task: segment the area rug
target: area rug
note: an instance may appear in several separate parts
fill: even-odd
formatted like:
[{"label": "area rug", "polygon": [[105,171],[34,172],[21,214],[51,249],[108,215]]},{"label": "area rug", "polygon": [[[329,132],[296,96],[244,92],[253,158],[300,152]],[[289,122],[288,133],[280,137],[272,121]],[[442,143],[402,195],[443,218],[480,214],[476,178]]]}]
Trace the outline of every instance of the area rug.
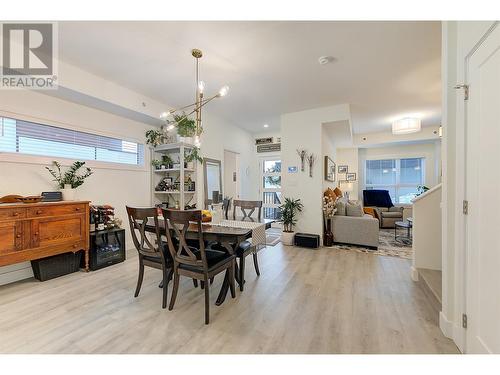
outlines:
[{"label": "area rug", "polygon": [[267,230],[266,231],[266,245],[269,246],[274,246],[278,244],[281,240],[281,229],[272,227]]},{"label": "area rug", "polygon": [[339,249],[348,250],[372,254],[386,256],[390,256],[397,257],[405,259],[412,259],[413,253],[412,245],[408,245],[394,239],[394,229],[380,229],[379,234],[379,246],[377,250],[370,249],[365,247],[361,246],[342,244],[337,244],[331,247]]}]

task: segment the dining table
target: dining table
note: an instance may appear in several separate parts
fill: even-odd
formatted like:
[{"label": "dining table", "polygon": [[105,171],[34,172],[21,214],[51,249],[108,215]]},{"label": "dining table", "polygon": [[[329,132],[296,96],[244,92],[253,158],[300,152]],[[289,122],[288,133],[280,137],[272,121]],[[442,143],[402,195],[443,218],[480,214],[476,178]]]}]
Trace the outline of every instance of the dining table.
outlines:
[{"label": "dining table", "polygon": [[[208,223],[202,223],[203,240],[207,242],[217,242],[222,245],[222,248],[230,254],[234,254],[236,247],[242,242],[252,237],[252,228],[231,227]],[[226,271],[223,283],[216,302],[217,307],[225,301],[229,288],[229,273]],[[237,217],[232,221],[244,221],[264,224],[266,229],[270,228],[272,223],[277,221],[274,219],[258,219],[246,217]],[[198,229],[196,223],[191,223],[186,232],[186,239],[198,239]],[[160,228],[160,233],[166,236],[164,219],[160,216],[158,219]],[[152,219],[150,219],[145,230],[149,232],[155,233],[155,227]]]}]

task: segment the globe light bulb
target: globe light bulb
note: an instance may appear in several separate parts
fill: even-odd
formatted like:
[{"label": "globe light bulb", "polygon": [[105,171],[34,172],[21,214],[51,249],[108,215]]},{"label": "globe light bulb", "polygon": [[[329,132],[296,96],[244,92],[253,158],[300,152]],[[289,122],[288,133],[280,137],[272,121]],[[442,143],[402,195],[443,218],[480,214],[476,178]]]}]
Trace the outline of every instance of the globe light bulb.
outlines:
[{"label": "globe light bulb", "polygon": [[227,85],[225,86],[223,86],[219,91],[219,96],[222,97],[226,96],[228,94],[229,88]]},{"label": "globe light bulb", "polygon": [[164,112],[163,111],[160,115],[160,119],[164,121],[167,120],[167,119],[170,114],[170,112],[168,111]]},{"label": "globe light bulb", "polygon": [[199,93],[203,93],[205,88],[205,83],[203,81],[199,81],[198,84],[198,91]]}]

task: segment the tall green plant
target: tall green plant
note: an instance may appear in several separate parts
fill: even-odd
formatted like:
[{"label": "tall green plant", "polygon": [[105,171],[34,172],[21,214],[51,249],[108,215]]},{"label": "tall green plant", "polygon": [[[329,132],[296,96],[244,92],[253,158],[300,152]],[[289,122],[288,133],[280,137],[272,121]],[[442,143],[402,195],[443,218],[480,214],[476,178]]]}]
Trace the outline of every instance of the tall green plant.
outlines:
[{"label": "tall green plant", "polygon": [[293,232],[293,227],[296,226],[298,213],[302,211],[303,205],[300,199],[285,198],[283,204],[279,207],[281,211],[281,218],[279,221],[283,223],[283,232]]},{"label": "tall green plant", "polygon": [[63,189],[67,185],[71,185],[72,188],[76,188],[82,185],[87,178],[94,173],[89,167],[85,168],[85,172],[82,174],[78,172],[86,163],[81,161],[76,161],[71,165],[67,171],[63,173],[61,170],[61,165],[58,161],[53,161],[53,165],[55,166],[55,170],[49,167],[45,167],[54,178],[53,181],[57,182],[58,188]]},{"label": "tall green plant", "polygon": [[194,147],[186,154],[185,159],[185,161],[190,162],[195,161],[195,160],[201,163],[203,163],[203,159],[200,154],[200,148],[196,147]]}]

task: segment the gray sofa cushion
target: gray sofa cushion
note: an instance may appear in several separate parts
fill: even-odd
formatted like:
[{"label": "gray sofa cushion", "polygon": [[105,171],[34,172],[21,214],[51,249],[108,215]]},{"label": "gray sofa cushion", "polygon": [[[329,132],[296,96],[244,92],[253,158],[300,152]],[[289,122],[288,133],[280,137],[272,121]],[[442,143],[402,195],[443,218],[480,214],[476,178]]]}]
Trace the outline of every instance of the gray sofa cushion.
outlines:
[{"label": "gray sofa cushion", "polygon": [[382,217],[385,218],[402,218],[403,215],[401,211],[393,212],[394,211],[389,211],[387,212],[382,212]]},{"label": "gray sofa cushion", "polygon": [[379,239],[379,221],[370,215],[365,215],[362,217],[336,216],[332,217],[332,232],[334,237],[334,241],[338,243],[344,243],[374,247],[378,247]]},{"label": "gray sofa cushion", "polygon": [[346,207],[346,216],[355,217],[362,217],[364,214],[363,210],[360,204],[349,203]]}]

